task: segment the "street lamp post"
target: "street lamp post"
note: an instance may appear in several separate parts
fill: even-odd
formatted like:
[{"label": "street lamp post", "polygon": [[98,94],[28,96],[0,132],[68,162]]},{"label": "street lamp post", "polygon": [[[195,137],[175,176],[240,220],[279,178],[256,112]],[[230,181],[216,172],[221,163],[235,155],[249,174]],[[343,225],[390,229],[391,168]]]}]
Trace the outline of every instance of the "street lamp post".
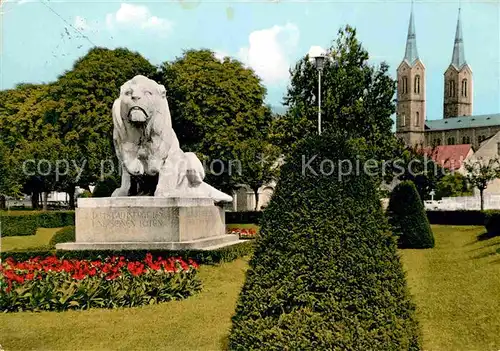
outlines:
[{"label": "street lamp post", "polygon": [[325,50],[320,47],[316,46],[310,48],[309,55],[310,59],[314,59],[313,63],[318,71],[318,134],[321,135],[321,96],[321,77],[324,66],[326,59]]},{"label": "street lamp post", "polygon": [[318,134],[321,135],[321,76],[324,65],[325,56],[322,55],[320,56],[315,57],[315,64],[318,71]]}]

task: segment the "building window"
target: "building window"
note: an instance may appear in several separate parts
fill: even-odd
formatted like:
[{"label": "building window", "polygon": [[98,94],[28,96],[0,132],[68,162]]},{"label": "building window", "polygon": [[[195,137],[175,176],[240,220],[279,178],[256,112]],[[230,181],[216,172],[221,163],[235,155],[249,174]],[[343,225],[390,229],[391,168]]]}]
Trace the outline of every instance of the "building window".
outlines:
[{"label": "building window", "polygon": [[463,97],[467,97],[467,79],[463,79],[462,82],[461,94]]},{"label": "building window", "polygon": [[456,91],[455,93],[456,88],[455,85],[455,81],[453,80],[449,80],[449,91],[448,93],[449,97],[455,97],[456,95]]},{"label": "building window", "polygon": [[401,126],[404,127],[405,127],[406,123],[406,118],[404,113],[402,114],[401,115]]},{"label": "building window", "polygon": [[455,138],[453,137],[449,137],[447,141],[448,141],[448,145],[455,145]]},{"label": "building window", "polygon": [[470,144],[470,137],[468,136],[464,136],[462,140],[463,142],[463,144]]},{"label": "building window", "polygon": [[402,93],[406,94],[408,91],[408,81],[406,76],[405,75],[402,79]]},{"label": "building window", "polygon": [[437,144],[438,146],[441,145],[441,140],[439,137],[437,140]]},{"label": "building window", "polygon": [[480,135],[479,137],[478,135],[478,143],[480,143],[486,139],[484,135]]},{"label": "building window", "polygon": [[416,113],[415,125],[417,128],[420,124],[420,118],[418,110]]},{"label": "building window", "polygon": [[420,76],[418,75],[416,75],[414,79],[414,93],[416,94],[420,94]]}]

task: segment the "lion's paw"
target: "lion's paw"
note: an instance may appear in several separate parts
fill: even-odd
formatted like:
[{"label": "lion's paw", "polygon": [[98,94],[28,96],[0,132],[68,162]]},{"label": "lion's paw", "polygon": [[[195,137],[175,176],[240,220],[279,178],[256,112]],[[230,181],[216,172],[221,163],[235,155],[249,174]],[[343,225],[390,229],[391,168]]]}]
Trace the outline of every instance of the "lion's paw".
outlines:
[{"label": "lion's paw", "polygon": [[120,187],[121,188],[117,188],[112,194],[111,197],[123,197],[128,196],[128,190]]},{"label": "lion's paw", "polygon": [[159,173],[163,163],[161,159],[151,159],[149,160],[148,161],[148,166],[147,173],[150,175],[155,175]]},{"label": "lion's paw", "polygon": [[133,175],[140,175],[144,174],[144,166],[140,160],[138,159],[134,159],[127,164],[126,163],[126,167],[129,173]]}]

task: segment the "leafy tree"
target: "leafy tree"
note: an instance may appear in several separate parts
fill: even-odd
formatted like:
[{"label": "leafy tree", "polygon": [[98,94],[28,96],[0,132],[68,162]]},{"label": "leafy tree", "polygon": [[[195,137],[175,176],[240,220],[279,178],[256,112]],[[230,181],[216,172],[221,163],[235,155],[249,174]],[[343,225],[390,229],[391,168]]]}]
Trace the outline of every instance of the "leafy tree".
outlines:
[{"label": "leafy tree", "polygon": [[[34,178],[26,174],[23,164],[32,160],[28,149],[36,149],[36,145],[44,145],[49,138],[52,132],[51,126],[44,123],[44,118],[50,109],[54,107],[55,103],[50,98],[48,85],[20,84],[13,89],[1,91],[0,104],[0,141],[10,150],[9,157],[12,177],[11,181],[18,185],[14,193],[19,190],[23,192],[31,195],[33,208],[38,208],[38,203],[39,195],[44,189],[44,181],[40,178]],[[56,150],[50,150],[51,153]],[[23,185],[21,189],[19,185]]]},{"label": "leafy tree", "polygon": [[[391,130],[392,124],[391,116],[395,111],[394,99],[395,89],[395,81],[389,76],[387,63],[382,63],[378,69],[368,63],[369,56],[356,37],[356,30],[348,25],[339,30],[337,40],[330,46],[322,75],[322,130],[334,130],[343,132],[347,136],[364,138],[379,160],[388,151],[394,147],[395,138]],[[307,56],[298,61],[291,73],[291,83],[284,101],[288,109],[285,117],[278,118],[273,129],[275,141],[287,152],[302,138],[308,135],[317,133],[318,72]]]},{"label": "leafy tree", "polygon": [[241,172],[238,178],[241,184],[248,185],[253,191],[255,195],[255,212],[258,208],[259,194],[258,190],[264,185],[277,180],[279,175],[279,163],[280,149],[268,142],[255,139],[250,139],[238,145],[235,153],[241,167]]},{"label": "leafy tree", "polygon": [[444,197],[468,196],[472,195],[472,191],[468,187],[467,178],[459,172],[453,172],[455,173],[450,173],[441,178],[441,180],[437,183],[436,192],[436,197],[439,199]]},{"label": "leafy tree", "polygon": [[227,57],[222,61],[216,58],[211,50],[188,50],[180,57],[171,62],[165,62],[160,69],[160,82],[165,85],[174,128],[183,150],[196,152],[206,165],[207,170],[207,180],[212,185],[224,191],[230,191],[238,182],[237,176],[229,172],[230,164],[246,146],[240,144],[252,140],[264,140],[272,120],[272,114],[270,108],[264,104],[266,90],[259,79],[253,71],[244,67],[241,62]]},{"label": "leafy tree", "polygon": [[[340,160],[348,160],[354,164],[358,158],[364,160],[370,154],[366,143],[359,140],[346,140],[343,135],[336,136],[327,134],[309,137],[300,142],[281,170],[282,174],[272,198],[263,215],[260,233],[237,305],[229,340],[229,349],[237,350],[420,350],[418,325],[393,236],[382,211],[375,179],[364,173],[339,172],[339,167],[324,167],[330,160],[336,166]],[[310,166],[304,173],[303,156]]]},{"label": "leafy tree", "polygon": [[473,161],[469,161],[464,164],[466,171],[467,171],[466,176],[468,183],[473,187],[478,188],[480,195],[480,205],[481,211],[484,210],[484,191],[487,187],[489,183],[500,176],[500,167],[498,158],[493,158],[486,161],[480,158]]},{"label": "leafy tree", "polygon": [[13,158],[12,153],[0,140],[0,210],[6,209],[6,196],[16,196],[20,195],[21,188],[22,184],[19,179],[17,175],[18,171],[14,157]]},{"label": "leafy tree", "polygon": [[414,183],[410,181],[403,181],[395,187],[391,195],[387,211],[389,216],[389,222],[393,228],[393,232],[399,239],[399,244],[401,248],[412,248],[416,249],[425,248],[430,248],[434,247],[434,237],[422,201],[419,196]]}]

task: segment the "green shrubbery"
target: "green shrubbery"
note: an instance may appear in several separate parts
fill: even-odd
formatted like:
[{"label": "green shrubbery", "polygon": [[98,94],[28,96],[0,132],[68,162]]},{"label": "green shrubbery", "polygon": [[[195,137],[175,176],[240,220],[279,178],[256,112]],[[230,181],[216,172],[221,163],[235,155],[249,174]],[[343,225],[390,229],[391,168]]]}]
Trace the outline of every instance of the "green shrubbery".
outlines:
[{"label": "green shrubbery", "polygon": [[16,236],[35,235],[38,228],[55,228],[75,225],[75,215],[74,211],[48,211],[44,212],[34,211],[29,213],[6,212],[0,213],[0,217],[2,233],[2,236]]},{"label": "green shrubbery", "polygon": [[488,211],[484,211],[484,225],[488,233],[489,234],[493,236],[496,235],[500,235],[500,211],[496,210],[486,210]]},{"label": "green shrubbery", "polygon": [[54,249],[56,245],[57,244],[61,243],[74,242],[75,240],[75,227],[73,226],[68,226],[59,230],[54,234],[49,243],[49,248]]},{"label": "green shrubbery", "polygon": [[96,186],[92,194],[92,197],[109,197],[112,195],[113,191],[117,189],[119,187],[119,183],[113,178],[109,177],[101,181],[97,182]]},{"label": "green shrubbery", "polygon": [[2,237],[13,236],[24,236],[35,235],[38,228],[38,224],[36,215],[27,214],[17,215],[6,215],[6,213],[0,213],[0,219],[1,233],[0,233]]},{"label": "green shrubbery", "polygon": [[[405,279],[405,275],[397,253],[396,243],[381,207],[375,181],[365,174],[356,175],[346,169],[348,163],[343,163],[344,176],[339,180],[338,160],[350,160],[354,166],[358,155],[362,160],[364,147],[353,141],[325,134],[301,142],[293,155],[282,168],[283,175],[263,216],[255,250],[237,306],[229,341],[231,350],[420,350],[419,329]],[[316,156],[310,167],[319,175],[313,175],[309,168],[304,170],[304,164]],[[325,160],[332,160],[335,167],[332,174],[327,175],[331,169]],[[325,174],[320,172],[322,163]]]},{"label": "green shrubbery", "polygon": [[35,257],[44,257],[55,256],[59,258],[72,259],[103,260],[112,256],[122,256],[129,260],[140,260],[148,253],[152,254],[153,258],[174,256],[172,257],[179,257],[185,260],[192,259],[201,264],[217,264],[225,262],[230,262],[238,258],[251,255],[254,249],[254,240],[246,241],[233,245],[214,250],[187,250],[177,251],[155,250],[82,250],[78,251],[44,250],[30,250],[18,251],[0,252],[0,259],[12,258],[18,261],[25,261]]},{"label": "green shrubbery", "polygon": [[402,248],[434,248],[434,237],[425,210],[424,206],[413,182],[409,181],[403,181],[395,187],[391,195],[387,212],[394,234],[398,237],[399,246]]}]

